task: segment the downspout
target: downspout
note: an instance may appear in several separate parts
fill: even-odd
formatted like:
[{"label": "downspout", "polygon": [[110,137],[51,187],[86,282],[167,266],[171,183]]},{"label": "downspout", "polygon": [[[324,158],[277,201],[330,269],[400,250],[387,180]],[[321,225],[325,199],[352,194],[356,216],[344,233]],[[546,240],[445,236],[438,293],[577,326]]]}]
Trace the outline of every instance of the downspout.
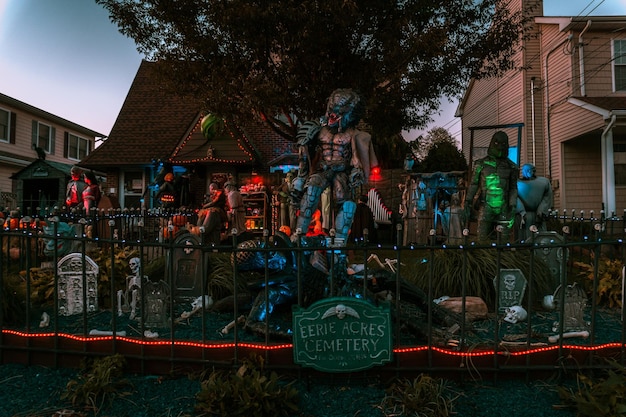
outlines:
[{"label": "downspout", "polygon": [[584,97],[586,96],[585,78],[584,63],[584,53],[583,36],[588,29],[591,25],[592,21],[588,20],[586,25],[579,35],[578,40],[579,55],[580,87],[580,95]]},{"label": "downspout", "polygon": [[616,121],[617,116],[613,114],[609,122],[602,132],[601,137],[602,176],[603,201],[606,204],[604,208],[606,216],[611,216],[616,211],[615,191],[614,182],[615,184],[614,165],[613,136],[612,129]]},{"label": "downspout", "polygon": [[548,174],[548,178],[552,181],[552,163],[551,140],[550,113],[549,89],[548,64],[550,55],[554,52],[564,44],[572,39],[573,35],[571,34],[564,39],[555,46],[546,54],[544,67],[545,71],[545,76],[544,74],[545,81],[546,114],[547,144]]},{"label": "downspout", "polygon": [[532,146],[532,163],[536,168],[536,135],[535,128],[536,130],[535,119],[535,98],[534,94],[535,88],[535,77],[531,77],[531,124]]}]

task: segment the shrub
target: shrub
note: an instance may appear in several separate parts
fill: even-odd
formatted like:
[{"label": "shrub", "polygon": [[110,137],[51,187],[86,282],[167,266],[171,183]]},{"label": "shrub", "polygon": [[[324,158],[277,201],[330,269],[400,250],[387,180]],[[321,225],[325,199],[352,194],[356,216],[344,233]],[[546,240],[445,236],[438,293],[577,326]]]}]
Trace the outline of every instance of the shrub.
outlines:
[{"label": "shrub", "polygon": [[403,379],[393,383],[386,391],[386,395],[383,399],[379,407],[385,416],[445,417],[452,414],[452,408],[454,399],[450,397],[450,393],[447,389],[445,381],[441,379],[433,378],[425,374],[421,374],[413,380]]}]

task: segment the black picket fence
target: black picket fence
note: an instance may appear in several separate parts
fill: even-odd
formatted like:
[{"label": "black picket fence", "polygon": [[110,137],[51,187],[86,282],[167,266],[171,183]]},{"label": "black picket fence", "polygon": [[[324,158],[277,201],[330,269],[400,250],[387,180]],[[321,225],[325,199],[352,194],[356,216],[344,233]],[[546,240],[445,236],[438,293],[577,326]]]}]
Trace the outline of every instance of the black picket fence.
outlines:
[{"label": "black picket fence", "polygon": [[[0,328],[0,363],[15,361],[72,366],[76,357],[120,353],[134,360],[141,372],[166,372],[185,366],[231,366],[250,354],[263,354],[267,366],[295,373],[311,367],[294,358],[292,310],[308,308],[317,301],[339,297],[337,307],[349,297],[388,307],[390,313],[393,354],[384,365],[371,368],[378,372],[442,372],[470,376],[508,372],[535,375],[539,372],[603,366],[603,358],[612,357],[625,364],[625,332],[623,298],[626,218],[582,213],[554,213],[547,222],[552,232],[539,232],[527,242],[478,244],[470,232],[461,244],[450,245],[433,229],[429,244],[404,246],[375,242],[336,242],[330,237],[305,238],[293,244],[287,236],[265,232],[245,241],[235,235],[220,245],[209,244],[186,228],[197,221],[195,212],[176,212],[119,210],[103,212],[64,214],[44,219],[28,218],[15,223],[8,220],[0,233],[3,255],[0,259]],[[129,264],[136,257],[141,265],[137,273],[131,272]],[[510,275],[518,278],[518,287],[508,289]]]}]

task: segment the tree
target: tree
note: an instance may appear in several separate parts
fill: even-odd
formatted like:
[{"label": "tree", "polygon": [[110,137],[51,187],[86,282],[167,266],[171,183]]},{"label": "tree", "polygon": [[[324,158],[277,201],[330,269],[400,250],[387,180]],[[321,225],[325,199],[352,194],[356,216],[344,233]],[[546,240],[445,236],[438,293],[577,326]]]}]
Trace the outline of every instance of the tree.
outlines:
[{"label": "tree", "polygon": [[505,7],[497,7],[502,0],[301,0],[297,1],[203,0],[95,0],[109,11],[111,20],[119,26],[120,32],[135,40],[138,48],[148,59],[162,62],[163,87],[182,94],[191,94],[204,100],[206,111],[229,117],[259,117],[288,139],[295,140],[296,129],[300,121],[320,118],[323,113],[327,97],[335,88],[352,88],[362,95],[368,111],[364,120],[378,137],[391,137],[401,131],[424,126],[438,109],[440,96],[456,97],[461,93],[470,77],[479,78],[496,74],[513,67],[513,52],[528,18],[523,12],[512,12]]},{"label": "tree", "polygon": [[413,169],[419,172],[435,172],[440,171],[444,172],[455,171],[465,171],[468,167],[467,162],[461,150],[459,149],[455,139],[443,128],[439,127],[430,130],[425,137],[421,139],[422,148],[426,155],[422,160],[419,160],[417,166]]}]

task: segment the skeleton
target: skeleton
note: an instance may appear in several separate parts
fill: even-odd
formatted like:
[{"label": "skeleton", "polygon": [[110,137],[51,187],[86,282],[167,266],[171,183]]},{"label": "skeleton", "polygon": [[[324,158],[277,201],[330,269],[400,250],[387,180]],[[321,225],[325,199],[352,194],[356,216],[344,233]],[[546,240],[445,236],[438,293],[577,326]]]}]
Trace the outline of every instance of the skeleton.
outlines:
[{"label": "skeleton", "polygon": [[506,307],[504,321],[514,324],[526,320],[527,316],[527,311],[521,306],[517,305],[517,306]]},{"label": "skeleton", "polygon": [[[129,266],[133,274],[126,277],[126,290],[118,290],[117,294],[118,316],[122,316],[124,312],[130,311],[129,319],[133,320],[136,316],[137,305],[140,299],[140,295],[142,280],[140,276],[140,269],[141,263],[140,258],[134,257],[129,260]],[[147,279],[146,275],[143,279]]]},{"label": "skeleton", "polygon": [[181,320],[187,319],[198,312],[202,309],[204,304],[204,308],[208,309],[212,306],[214,302],[212,297],[208,295],[204,295],[204,302],[202,296],[196,298],[191,304],[192,309],[190,312],[186,311],[183,312],[177,322],[181,323]]}]

